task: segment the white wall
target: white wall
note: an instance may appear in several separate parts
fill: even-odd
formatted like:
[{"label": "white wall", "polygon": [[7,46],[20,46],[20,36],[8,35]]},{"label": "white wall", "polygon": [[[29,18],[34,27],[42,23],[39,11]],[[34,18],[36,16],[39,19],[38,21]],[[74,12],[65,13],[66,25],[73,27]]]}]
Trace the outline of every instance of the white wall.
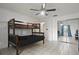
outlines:
[{"label": "white wall", "polygon": [[[42,21],[45,21],[45,27],[44,28],[45,30],[44,30],[45,36],[48,41],[53,41],[53,40],[57,40],[57,19],[56,19],[52,17],[52,18],[48,18]],[[47,29],[47,30],[46,30]]]},{"label": "white wall", "polygon": [[8,29],[7,25],[8,24],[4,22],[0,22],[0,48],[3,48],[7,46],[8,40],[8,34],[7,31],[8,33],[7,27]]},{"label": "white wall", "polygon": [[[27,22],[40,22],[38,20],[34,18],[27,15],[20,14],[12,11],[0,8],[0,48],[4,48],[7,47],[8,43],[7,45],[8,37],[7,33],[8,35],[7,31],[8,33],[7,28],[8,28],[7,25],[8,20],[13,19],[11,18],[15,18],[17,20],[21,20]],[[18,35],[22,34],[27,35],[28,33],[30,36],[31,32],[32,31],[24,29],[23,31],[21,30],[16,30],[16,34],[20,34]],[[25,30],[25,31],[24,32],[24,30]],[[23,32],[24,33],[22,33],[22,32]]]}]

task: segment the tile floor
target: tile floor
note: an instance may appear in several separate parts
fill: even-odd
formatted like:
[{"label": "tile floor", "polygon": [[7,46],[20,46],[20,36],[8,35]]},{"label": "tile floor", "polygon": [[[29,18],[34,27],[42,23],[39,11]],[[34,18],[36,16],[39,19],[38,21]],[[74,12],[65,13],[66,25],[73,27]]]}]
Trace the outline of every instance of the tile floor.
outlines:
[{"label": "tile floor", "polygon": [[[78,55],[79,54],[78,49],[78,45],[73,43],[72,44],[63,42],[61,41],[56,41],[48,42],[47,40],[43,46],[43,42],[41,41],[39,42],[37,42],[37,43],[26,46],[26,49],[25,47],[23,51],[22,51],[20,55]],[[12,47],[10,47],[8,48],[0,49],[0,55],[15,55],[16,54],[16,50]]]}]

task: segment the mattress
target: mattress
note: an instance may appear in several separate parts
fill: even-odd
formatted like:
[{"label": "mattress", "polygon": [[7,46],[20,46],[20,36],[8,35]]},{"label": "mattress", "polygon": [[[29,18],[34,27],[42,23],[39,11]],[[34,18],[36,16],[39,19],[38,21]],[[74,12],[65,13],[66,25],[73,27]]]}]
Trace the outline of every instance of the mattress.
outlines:
[{"label": "mattress", "polygon": [[[18,36],[20,40],[20,46],[24,46],[28,44],[34,43],[40,41],[44,39],[44,36],[36,35],[29,35],[27,36]],[[12,37],[11,36],[10,41],[13,42],[15,45],[16,43],[16,39]]]}]

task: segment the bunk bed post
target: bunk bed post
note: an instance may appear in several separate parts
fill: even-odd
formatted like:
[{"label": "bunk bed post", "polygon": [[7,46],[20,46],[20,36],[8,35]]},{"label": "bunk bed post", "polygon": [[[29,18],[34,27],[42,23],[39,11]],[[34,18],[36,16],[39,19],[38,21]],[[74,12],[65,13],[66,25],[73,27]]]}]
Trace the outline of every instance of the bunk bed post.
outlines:
[{"label": "bunk bed post", "polygon": [[14,38],[16,41],[16,55],[20,55],[19,54],[18,51],[19,53],[18,42],[18,36],[15,36],[15,19],[13,19],[13,34]]},{"label": "bunk bed post", "polygon": [[[43,40],[43,45],[44,43],[44,38]],[[44,37],[44,32],[43,35]]]},{"label": "bunk bed post", "polygon": [[39,32],[41,32],[40,27],[40,23],[39,26]]},{"label": "bunk bed post", "polygon": [[15,38],[15,19],[13,19],[13,35]]},{"label": "bunk bed post", "polygon": [[8,23],[8,49],[9,47],[9,38],[10,40],[9,36],[10,32],[9,24],[9,20]]},{"label": "bunk bed post", "polygon": [[31,23],[32,25],[32,36],[33,34],[33,25],[35,25]]},{"label": "bunk bed post", "polygon": [[16,55],[19,55],[19,39],[17,35],[16,38]]}]

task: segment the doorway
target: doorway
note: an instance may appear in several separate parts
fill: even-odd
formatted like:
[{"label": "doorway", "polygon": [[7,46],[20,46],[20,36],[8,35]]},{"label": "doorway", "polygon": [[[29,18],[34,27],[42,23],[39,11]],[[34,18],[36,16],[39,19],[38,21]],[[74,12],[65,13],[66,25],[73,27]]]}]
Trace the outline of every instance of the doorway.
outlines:
[{"label": "doorway", "polygon": [[71,30],[70,25],[66,25],[62,24],[59,32],[60,32],[59,37],[59,41],[68,42],[70,42],[71,39],[69,38],[72,38]]},{"label": "doorway", "polygon": [[79,20],[77,19],[73,20],[75,19],[69,19],[71,20],[58,21],[57,23],[58,29],[57,34],[58,32],[58,41],[65,42],[66,43],[77,44],[77,40],[75,40],[75,33],[78,28],[79,30],[79,26],[78,23],[79,25]]}]

